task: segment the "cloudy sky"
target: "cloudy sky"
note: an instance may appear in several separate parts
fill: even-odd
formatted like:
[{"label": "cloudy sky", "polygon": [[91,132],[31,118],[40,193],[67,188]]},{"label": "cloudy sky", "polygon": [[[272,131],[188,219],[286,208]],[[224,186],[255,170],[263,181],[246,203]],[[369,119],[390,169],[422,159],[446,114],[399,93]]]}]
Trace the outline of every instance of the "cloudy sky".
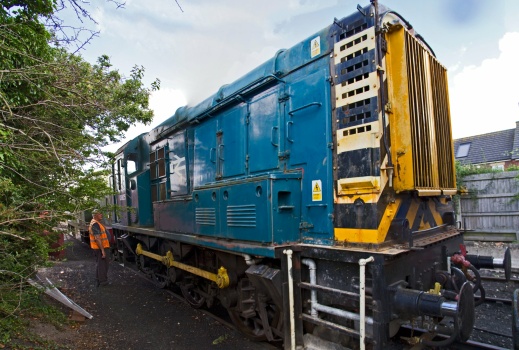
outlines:
[{"label": "cloudy sky", "polygon": [[[358,3],[364,7],[370,1],[352,0],[221,0],[217,1],[199,0],[127,0],[123,9],[101,0],[92,0],[88,8],[95,19],[100,35],[80,53],[91,63],[102,54],[107,54],[115,67],[128,76],[134,64],[145,66],[146,72],[145,80],[148,84],[156,78],[161,79],[161,90],[152,96],[151,105],[155,112],[154,126],[172,115],[179,106],[198,102],[215,93],[221,85],[232,82],[271,57],[281,48],[288,48],[332,23],[334,18],[342,18],[354,12]],[[514,128],[519,116],[519,0],[387,0],[380,2],[403,15],[426,40],[435,52],[439,61],[447,67],[449,74],[449,87],[454,138],[469,136],[495,131]],[[130,130],[129,137],[151,128],[141,126]]]}]

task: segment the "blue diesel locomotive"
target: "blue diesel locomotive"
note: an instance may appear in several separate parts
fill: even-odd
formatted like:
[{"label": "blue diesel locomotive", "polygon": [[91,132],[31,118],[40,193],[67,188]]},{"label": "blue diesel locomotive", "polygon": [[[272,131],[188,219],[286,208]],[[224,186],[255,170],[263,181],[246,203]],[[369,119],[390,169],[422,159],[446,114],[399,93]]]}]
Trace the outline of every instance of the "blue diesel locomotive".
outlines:
[{"label": "blue diesel locomotive", "polygon": [[[179,108],[174,115],[156,128],[133,139],[118,150],[113,166],[114,201],[122,210],[114,214],[113,232],[117,239],[117,259],[126,264],[134,264],[163,287],[176,284],[193,307],[223,305],[238,329],[255,340],[284,341],[285,348],[310,347],[366,347],[375,349],[402,348],[406,342],[418,341],[427,346],[442,346],[469,339],[474,324],[474,292],[481,284],[467,272],[476,271],[462,251],[463,239],[456,225],[452,201],[456,188],[446,69],[438,62],[432,50],[401,15],[374,2],[318,32],[289,49],[278,51],[273,58],[197,105]],[[404,330],[420,328],[424,332],[421,338],[402,335]]]}]

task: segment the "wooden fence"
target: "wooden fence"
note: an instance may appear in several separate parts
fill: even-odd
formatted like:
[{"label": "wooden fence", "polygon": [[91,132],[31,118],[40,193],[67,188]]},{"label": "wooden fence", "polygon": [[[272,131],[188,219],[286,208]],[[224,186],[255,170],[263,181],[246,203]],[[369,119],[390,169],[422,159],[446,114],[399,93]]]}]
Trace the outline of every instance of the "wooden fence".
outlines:
[{"label": "wooden fence", "polygon": [[512,171],[510,172],[504,172],[473,175],[467,176],[457,181],[467,188],[468,194],[459,196],[459,203],[457,211],[458,219],[461,223],[463,228],[467,230],[465,234],[465,239],[469,240],[510,242],[519,240],[519,200],[515,198],[519,195],[519,171]]}]

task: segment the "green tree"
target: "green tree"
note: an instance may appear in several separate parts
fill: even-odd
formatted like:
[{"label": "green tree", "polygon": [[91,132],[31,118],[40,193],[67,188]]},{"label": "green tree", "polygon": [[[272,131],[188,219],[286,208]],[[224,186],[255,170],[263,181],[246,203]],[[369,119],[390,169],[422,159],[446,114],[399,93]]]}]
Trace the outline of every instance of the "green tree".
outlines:
[{"label": "green tree", "polygon": [[[146,124],[151,122],[153,114],[148,105],[150,92],[160,87],[158,79],[148,87],[143,84],[144,67],[135,66],[127,78],[113,68],[107,56],[101,56],[96,64],[87,63],[79,55],[68,52],[63,43],[72,40],[64,35],[57,37],[62,24],[56,11],[66,5],[64,1],[39,0],[35,1],[2,1],[0,10],[0,313],[0,344],[10,339],[9,327],[4,327],[23,311],[25,303],[31,296],[25,283],[37,267],[46,264],[49,236],[43,236],[41,232],[50,231],[66,218],[65,213],[79,211],[93,206],[96,199],[110,193],[106,178],[106,168],[111,156],[101,151],[102,147],[121,139],[130,126],[139,122]],[[72,6],[77,6],[77,2],[71,1]]]}]

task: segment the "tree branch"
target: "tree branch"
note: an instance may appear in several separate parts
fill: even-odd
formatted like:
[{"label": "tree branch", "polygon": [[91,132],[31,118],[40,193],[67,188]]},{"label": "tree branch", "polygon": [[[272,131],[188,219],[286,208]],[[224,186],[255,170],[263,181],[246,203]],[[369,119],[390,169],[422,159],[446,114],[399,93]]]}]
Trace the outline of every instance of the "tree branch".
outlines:
[{"label": "tree branch", "polygon": [[[3,231],[0,231],[0,234],[5,235],[11,236],[17,238],[21,240],[27,241],[31,239],[29,238],[25,238],[15,234]],[[1,270],[0,270],[1,273],[3,271]]]}]

